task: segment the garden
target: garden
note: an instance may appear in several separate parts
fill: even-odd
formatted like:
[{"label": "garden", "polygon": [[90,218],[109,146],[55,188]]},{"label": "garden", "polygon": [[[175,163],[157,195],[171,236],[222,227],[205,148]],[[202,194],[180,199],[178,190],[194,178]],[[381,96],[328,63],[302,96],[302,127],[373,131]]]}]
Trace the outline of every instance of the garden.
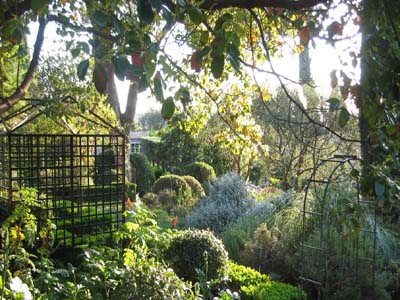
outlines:
[{"label": "garden", "polygon": [[[100,299],[253,300],[400,300],[400,122],[399,118],[400,76],[400,8],[396,0],[291,0],[285,1],[209,0],[104,0],[8,0],[0,2],[0,300]],[[133,139],[135,131],[149,135]]]}]

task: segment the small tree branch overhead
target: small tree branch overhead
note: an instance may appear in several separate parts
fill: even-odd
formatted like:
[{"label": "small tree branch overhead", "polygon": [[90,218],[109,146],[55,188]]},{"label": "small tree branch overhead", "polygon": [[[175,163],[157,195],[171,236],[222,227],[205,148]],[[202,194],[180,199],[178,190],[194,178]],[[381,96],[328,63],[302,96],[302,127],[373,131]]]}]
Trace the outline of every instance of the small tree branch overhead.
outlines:
[{"label": "small tree branch overhead", "polygon": [[40,20],[39,27],[35,44],[31,62],[22,82],[20,86],[16,88],[15,92],[11,96],[4,98],[0,104],[0,114],[2,114],[16,104],[19,100],[23,98],[29,87],[33,79],[34,74],[38,66],[39,62],[39,57],[43,43],[44,39],[44,32],[48,21],[42,18]]}]

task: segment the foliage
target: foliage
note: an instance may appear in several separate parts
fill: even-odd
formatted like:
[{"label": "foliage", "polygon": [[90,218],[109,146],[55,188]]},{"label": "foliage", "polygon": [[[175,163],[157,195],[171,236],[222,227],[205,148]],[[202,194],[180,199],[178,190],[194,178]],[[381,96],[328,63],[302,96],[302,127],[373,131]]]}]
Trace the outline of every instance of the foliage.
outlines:
[{"label": "foliage", "polygon": [[217,233],[222,233],[227,225],[236,221],[247,213],[254,206],[254,199],[249,196],[243,179],[235,174],[232,173],[216,179],[212,184],[210,188],[210,195],[200,200],[199,205],[194,209],[192,214],[187,217],[188,225],[197,228],[210,229]]},{"label": "foliage", "polygon": [[162,176],[154,183],[153,188],[153,192],[157,193],[163,190],[170,190],[174,191],[177,195],[181,194],[185,191],[190,189],[190,187],[183,178],[177,175],[169,174],[171,175],[166,175]]},{"label": "foliage", "polygon": [[207,260],[208,279],[214,280],[218,280],[222,279],[227,269],[227,265],[228,255],[224,247],[222,242],[213,235],[212,232],[203,230],[191,230],[190,229],[182,232],[173,238],[170,245],[165,254],[165,256],[179,277],[194,282],[198,281],[198,274],[197,270],[205,271],[205,252],[209,260]]},{"label": "foliage", "polygon": [[180,205],[189,207],[193,206],[194,202],[190,185],[188,185],[184,178],[177,175],[169,174],[171,175],[165,175],[156,180],[152,188],[153,192],[157,194],[159,198],[159,202],[163,205],[169,206],[173,206]]},{"label": "foliage", "polygon": [[291,285],[272,281],[268,275],[262,274],[251,268],[243,266],[230,262],[229,265],[229,281],[228,286],[235,290],[240,290],[241,299],[246,300],[261,300],[266,299],[279,300],[283,299],[290,300],[297,300],[306,299],[306,294],[300,289]]},{"label": "foliage", "polygon": [[245,295],[242,300],[305,300],[306,296],[305,292],[298,288],[288,284],[277,282],[269,281],[271,282],[254,286],[243,287],[241,292]]},{"label": "foliage", "polygon": [[164,124],[165,122],[160,112],[154,109],[152,109],[141,115],[138,118],[138,123],[141,129],[152,130],[160,130]]},{"label": "foliage", "polygon": [[[143,154],[147,157],[152,164],[158,165],[160,161],[158,155],[160,143],[160,138],[151,136],[152,137],[145,137],[141,138],[141,150]],[[156,179],[160,176],[156,177]]]},{"label": "foliage", "polygon": [[137,184],[137,191],[139,194],[139,196],[143,196],[146,192],[150,191],[153,184],[155,180],[155,175],[153,170],[147,158],[144,154],[140,153],[133,153],[130,157],[130,161],[132,165],[132,181]]},{"label": "foliage", "polygon": [[248,286],[252,285],[255,286],[266,282],[272,280],[267,274],[262,274],[254,269],[232,262],[234,261],[230,261],[228,266],[229,270],[228,274],[229,280],[229,287],[234,290],[239,290],[243,286]]},{"label": "foliage", "polygon": [[[276,193],[270,193],[268,192],[263,200],[259,200],[250,211],[236,222],[231,224],[226,227],[223,233],[223,241],[232,259],[245,265],[250,265],[258,269],[264,264],[269,264],[271,260],[265,260],[265,257],[258,259],[256,264],[254,258],[259,257],[257,253],[253,252],[254,249],[252,248],[255,242],[254,237],[254,233],[261,224],[265,222],[270,222],[273,218],[275,213],[279,213],[279,207],[284,203],[291,200],[294,195],[292,191],[284,192],[279,191]],[[264,258],[265,263],[263,261]]]},{"label": "foliage", "polygon": [[141,198],[142,200],[148,207],[153,208],[159,206],[160,204],[158,200],[158,195],[154,193],[150,192],[148,193],[147,193]]},{"label": "foliage", "polygon": [[168,126],[161,134],[161,140],[158,151],[158,158],[163,168],[171,172],[180,173],[185,165],[194,161],[200,156],[201,143],[194,138],[190,133],[184,129],[185,124],[183,121],[183,116],[178,115],[168,122]]},{"label": "foliage", "polygon": [[199,199],[205,196],[205,193],[203,188],[199,181],[194,177],[189,175],[184,175],[182,177],[190,187],[192,191],[192,195],[198,199]]},{"label": "foliage", "polygon": [[216,176],[213,167],[208,164],[204,162],[194,162],[187,165],[186,165],[184,169],[186,174],[194,177],[201,183],[203,187],[206,187],[211,181],[215,179]]}]

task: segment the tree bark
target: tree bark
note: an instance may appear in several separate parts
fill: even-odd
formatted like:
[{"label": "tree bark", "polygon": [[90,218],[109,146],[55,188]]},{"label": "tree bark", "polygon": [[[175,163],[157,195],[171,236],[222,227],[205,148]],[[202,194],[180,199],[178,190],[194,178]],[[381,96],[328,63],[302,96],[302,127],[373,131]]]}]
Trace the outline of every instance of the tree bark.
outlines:
[{"label": "tree bark", "polygon": [[15,92],[10,96],[6,98],[0,102],[0,115],[4,114],[4,113],[10,109],[16,104],[17,104],[19,100],[23,98],[30,86],[34,77],[34,74],[39,64],[39,58],[44,39],[44,34],[47,23],[45,19],[41,18],[40,20],[39,27],[33,53],[31,62],[22,82],[20,86],[16,88]]}]

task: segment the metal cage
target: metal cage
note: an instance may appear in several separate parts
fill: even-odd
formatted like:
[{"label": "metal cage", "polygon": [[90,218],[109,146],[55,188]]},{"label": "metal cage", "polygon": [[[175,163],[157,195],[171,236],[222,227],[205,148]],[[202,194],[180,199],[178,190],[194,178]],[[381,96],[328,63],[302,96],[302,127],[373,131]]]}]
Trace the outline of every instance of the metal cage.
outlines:
[{"label": "metal cage", "polygon": [[123,212],[125,207],[125,138],[121,135],[82,135],[64,134],[60,135],[44,134],[22,134],[6,133],[0,135],[0,205],[9,209],[13,206],[16,193],[25,188],[33,188],[37,190],[38,200],[43,204],[42,215],[53,221],[56,226],[55,245],[62,247],[74,247],[94,239],[111,237],[114,231],[123,224],[124,220]]}]

